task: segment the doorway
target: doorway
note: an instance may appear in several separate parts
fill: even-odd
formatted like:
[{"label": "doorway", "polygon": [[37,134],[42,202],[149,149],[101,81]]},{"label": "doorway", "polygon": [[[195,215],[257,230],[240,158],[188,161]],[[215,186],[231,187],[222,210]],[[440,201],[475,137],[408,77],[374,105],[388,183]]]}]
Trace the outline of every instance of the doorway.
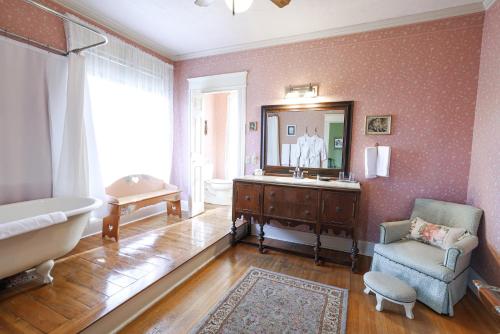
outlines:
[{"label": "doorway", "polygon": [[189,136],[190,140],[189,181],[189,206],[192,217],[205,211],[205,202],[226,205],[231,202],[233,178],[244,175],[246,107],[246,72],[234,73],[188,79],[189,85]]}]

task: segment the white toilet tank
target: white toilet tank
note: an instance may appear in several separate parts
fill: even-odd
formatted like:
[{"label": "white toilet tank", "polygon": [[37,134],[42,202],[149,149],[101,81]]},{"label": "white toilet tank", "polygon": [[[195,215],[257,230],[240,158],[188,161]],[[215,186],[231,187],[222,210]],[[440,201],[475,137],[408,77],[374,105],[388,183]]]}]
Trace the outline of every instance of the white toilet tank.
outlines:
[{"label": "white toilet tank", "polygon": [[232,194],[233,184],[232,180],[213,179],[205,180],[205,202],[207,203],[219,205],[232,205]]}]

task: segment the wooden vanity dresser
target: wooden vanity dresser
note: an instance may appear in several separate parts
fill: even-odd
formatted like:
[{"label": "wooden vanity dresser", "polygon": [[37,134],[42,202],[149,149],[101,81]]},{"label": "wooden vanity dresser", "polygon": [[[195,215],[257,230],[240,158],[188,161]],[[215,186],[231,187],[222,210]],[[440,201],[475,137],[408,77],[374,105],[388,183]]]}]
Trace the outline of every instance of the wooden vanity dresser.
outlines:
[{"label": "wooden vanity dresser", "polygon": [[260,253],[264,253],[264,225],[276,222],[278,227],[293,229],[299,226],[307,226],[309,231],[316,235],[316,242],[314,246],[314,257],[316,264],[320,262],[321,248],[321,235],[329,231],[352,238],[351,259],[351,269],[355,270],[358,252],[356,233],[361,188],[359,183],[347,183],[335,181],[317,181],[313,179],[301,179],[297,180],[290,177],[260,176],[246,176],[234,180],[233,193],[233,209],[232,216],[233,224],[231,230],[233,244],[237,242],[235,221],[242,217],[249,223],[259,224],[258,240]]}]

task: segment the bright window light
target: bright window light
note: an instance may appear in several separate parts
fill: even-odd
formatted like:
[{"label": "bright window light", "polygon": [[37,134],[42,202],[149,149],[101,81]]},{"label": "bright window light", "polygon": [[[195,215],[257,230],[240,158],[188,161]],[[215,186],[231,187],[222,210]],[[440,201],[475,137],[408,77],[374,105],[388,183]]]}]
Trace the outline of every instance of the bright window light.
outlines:
[{"label": "bright window light", "polygon": [[167,152],[169,139],[165,127],[171,121],[168,116],[168,97],[142,90],[138,88],[106,80],[90,75],[88,79],[92,114],[98,154],[104,185],[107,186],[121,177],[133,174],[148,174],[168,181],[168,174],[170,163]]}]

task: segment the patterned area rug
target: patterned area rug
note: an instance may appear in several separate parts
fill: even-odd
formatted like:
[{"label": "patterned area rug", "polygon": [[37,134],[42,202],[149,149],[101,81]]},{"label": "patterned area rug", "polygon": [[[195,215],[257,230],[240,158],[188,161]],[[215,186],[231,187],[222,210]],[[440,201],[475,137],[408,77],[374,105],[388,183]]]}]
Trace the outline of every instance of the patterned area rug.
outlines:
[{"label": "patterned area rug", "polygon": [[347,290],[256,268],[251,268],[231,290],[191,332],[192,333],[305,333],[330,333],[341,334],[345,333],[348,294]]}]

